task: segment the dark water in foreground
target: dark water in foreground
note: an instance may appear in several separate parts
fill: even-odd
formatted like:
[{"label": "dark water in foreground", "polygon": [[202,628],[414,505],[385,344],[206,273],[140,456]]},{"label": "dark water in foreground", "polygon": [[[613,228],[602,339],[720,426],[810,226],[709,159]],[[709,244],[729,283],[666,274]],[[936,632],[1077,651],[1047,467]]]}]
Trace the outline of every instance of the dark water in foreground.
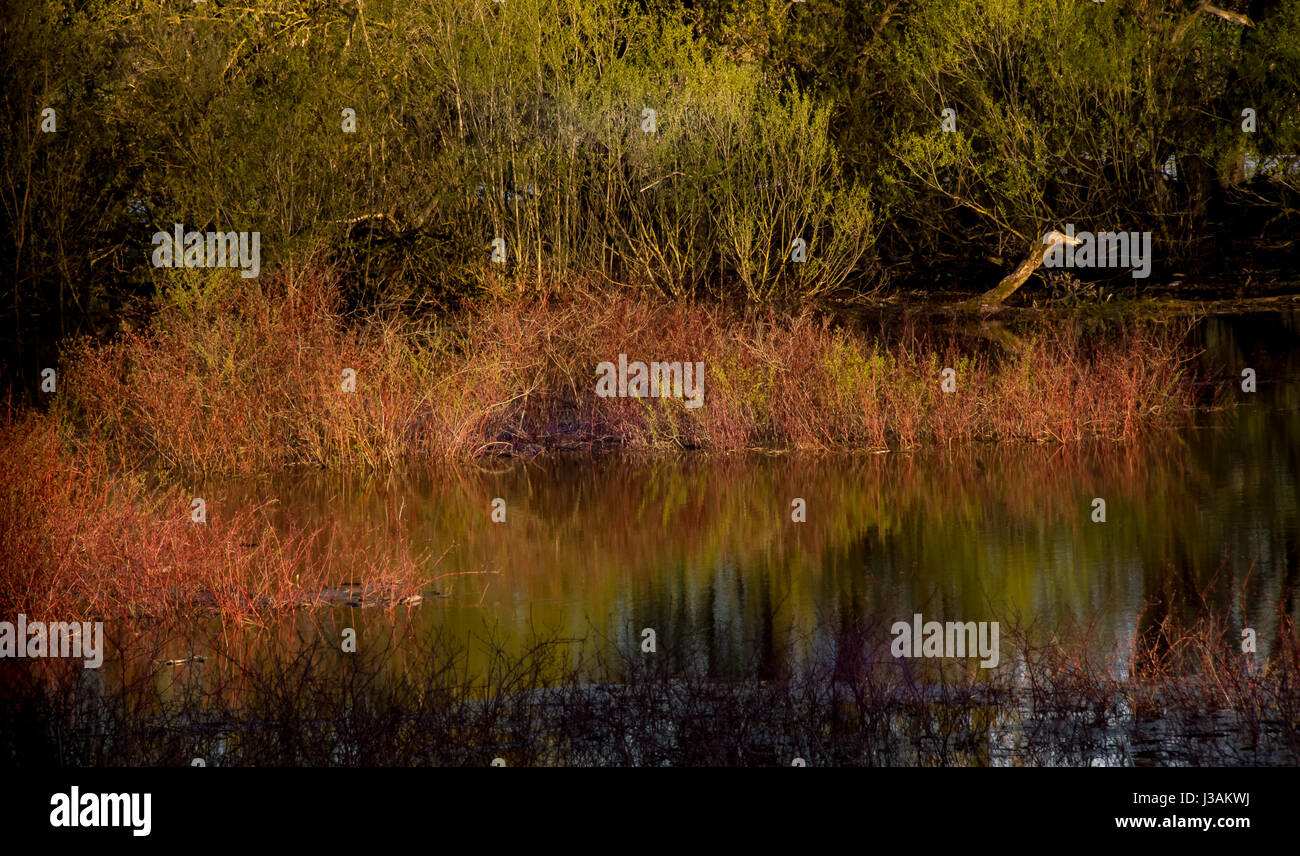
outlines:
[{"label": "dark water in foreground", "polygon": [[[312,635],[336,653],[338,628],[355,627],[364,647],[403,630],[384,658],[384,670],[399,673],[429,639],[469,641],[468,681],[523,655],[541,634],[569,640],[572,657],[639,651],[645,629],[653,629],[669,675],[688,673],[721,683],[742,675],[778,681],[806,670],[867,622],[866,646],[887,651],[890,625],[921,613],[926,620],[992,622],[1085,642],[1120,679],[1133,665],[1127,654],[1136,635],[1166,617],[1215,611],[1233,628],[1254,627],[1264,656],[1272,649],[1280,614],[1297,617],[1300,541],[1297,484],[1300,460],[1300,363],[1293,349],[1300,313],[1209,318],[1198,327],[1203,399],[1218,405],[1191,415],[1190,423],[1124,446],[1103,442],[1076,445],[978,444],[885,453],[634,456],[514,460],[449,470],[360,479],[315,473],[204,486],[223,507],[271,500],[278,521],[330,530],[334,547],[376,557],[409,550],[432,581],[420,606],[396,609],[338,606],[297,616],[270,628],[213,624],[171,641],[168,656],[211,655],[210,641],[243,648],[251,665],[268,649],[300,647]],[[1085,729],[1124,716],[1131,727],[1121,735],[1088,733],[1088,750],[1056,757],[1051,734],[1033,763],[1181,763],[1167,735],[1187,726],[1113,707]],[[1010,746],[1035,715],[1020,706],[968,703],[962,729],[974,748],[965,754],[875,754],[879,763],[1023,763]],[[931,706],[923,701],[907,726],[883,725],[874,746],[901,745],[933,731]],[[163,667],[154,679],[163,696],[181,697],[211,666]],[[639,763],[646,758],[610,755],[616,745],[649,746],[664,735],[647,732],[637,739],[608,740],[575,762]],[[735,695],[708,703],[741,721],[747,706],[775,713],[779,702]],[[673,719],[661,693],[639,699],[640,722]],[[607,714],[609,704],[588,693],[565,702],[593,721]],[[1197,734],[1232,733],[1237,724],[1207,710]],[[1255,369],[1258,392],[1241,391],[1241,370]],[[353,761],[376,763],[353,738]],[[1256,740],[1249,752],[1286,762]],[[791,520],[794,500],[803,499],[807,519]],[[505,522],[493,522],[493,502],[504,499]],[[1096,499],[1105,500],[1105,522],[1093,522]],[[338,743],[331,736],[325,763],[337,762]],[[210,744],[191,735],[181,753]],[[802,748],[770,749],[778,761]],[[478,763],[430,755],[430,763]],[[420,762],[402,748],[395,763]]]}]

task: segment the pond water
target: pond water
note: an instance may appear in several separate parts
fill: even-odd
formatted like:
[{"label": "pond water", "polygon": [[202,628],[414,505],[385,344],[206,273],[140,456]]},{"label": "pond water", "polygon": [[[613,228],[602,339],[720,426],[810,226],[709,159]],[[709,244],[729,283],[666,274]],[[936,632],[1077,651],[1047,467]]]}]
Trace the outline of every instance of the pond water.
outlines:
[{"label": "pond water", "polygon": [[[357,695],[358,669],[339,657],[341,633],[350,627],[388,679],[431,666],[421,655],[451,639],[466,643],[462,687],[481,681],[517,687],[515,721],[546,707],[562,709],[543,744],[559,756],[526,755],[521,763],[783,763],[839,727],[837,685],[824,683],[803,698],[762,696],[858,646],[888,663],[894,621],[999,622],[1004,666],[1025,684],[1005,631],[1025,630],[1044,640],[1072,640],[1101,655],[1111,677],[1126,676],[1134,638],[1168,617],[1225,616],[1230,644],[1243,626],[1256,630],[1260,655],[1270,654],[1281,616],[1299,617],[1300,364],[1293,349],[1300,312],[1209,316],[1196,326],[1199,407],[1181,424],[1127,444],[976,443],[876,453],[614,455],[495,460],[451,468],[365,477],[299,471],[202,485],[219,508],[267,502],[275,524],[322,530],[320,563],[328,569],[408,553],[428,580],[422,604],[391,609],[337,604],[257,626],[212,619],[166,639],[165,657],[205,659],[145,672],[159,697],[181,705],[180,719],[150,732],[150,713],[135,720],[139,736],[149,761],[230,755],[233,763],[481,763],[522,744],[491,727],[465,725],[485,710],[472,701],[454,727],[428,712],[429,688],[398,698]],[[1192,719],[1134,709],[1132,699],[1069,698],[1053,707],[1047,731],[1026,731],[1045,714],[1021,696],[950,703],[922,664],[905,705],[865,729],[866,741],[818,756],[821,763],[1295,763],[1295,724],[1285,712],[1243,731],[1240,719],[1192,704]],[[660,681],[705,681],[679,697],[663,688],[619,699],[603,687],[620,685],[619,668],[583,677],[601,686],[579,688],[571,673],[562,702],[535,694],[547,680],[509,674],[541,637],[560,641],[573,662],[636,656],[653,630]],[[757,715],[767,723],[766,749],[718,750],[718,734]],[[605,722],[587,755],[555,736],[575,723]],[[331,652],[318,673],[296,672],[281,656],[307,647]],[[873,704],[894,705],[900,686],[873,685]],[[265,744],[268,716],[298,731]],[[690,732],[702,705],[719,724],[713,732]],[[475,744],[487,755],[437,753]],[[1256,392],[1241,389],[1245,368],[1255,372]],[[166,711],[165,702],[141,702],[140,711]],[[251,692],[263,700],[253,714],[244,709]],[[362,696],[373,719],[357,724]],[[627,723],[656,723],[633,737]],[[684,740],[708,751],[682,755]],[[308,758],[309,732],[323,748]],[[712,687],[747,686],[716,697]],[[340,569],[337,586],[356,582]],[[408,722],[410,704],[424,711]]]},{"label": "pond water", "polygon": [[[1200,321],[1202,399],[1223,404],[1193,414],[1190,424],[1131,444],[975,444],[882,453],[609,456],[512,460],[443,471],[361,478],[305,473],[208,487],[227,503],[273,500],[279,520],[334,530],[338,543],[382,554],[396,534],[422,561],[432,582],[417,620],[466,638],[489,630],[504,647],[523,646],[540,630],[634,648],[648,627],[663,645],[690,638],[710,673],[723,677],[756,660],[773,676],[788,669],[787,657],[869,614],[899,620],[1018,621],[1040,627],[1093,626],[1099,644],[1124,643],[1146,621],[1193,603],[1201,595],[1259,633],[1265,651],[1280,606],[1292,615],[1299,558],[1300,366],[1292,348],[1300,315],[1273,312]],[[386,612],[353,608],[357,622],[383,622]],[[1257,392],[1241,391],[1241,370],[1256,372]],[[1096,499],[1105,501],[1105,522],[1094,522]],[[504,522],[492,520],[496,499],[504,500]],[[793,521],[796,499],[803,500],[804,521]]]}]

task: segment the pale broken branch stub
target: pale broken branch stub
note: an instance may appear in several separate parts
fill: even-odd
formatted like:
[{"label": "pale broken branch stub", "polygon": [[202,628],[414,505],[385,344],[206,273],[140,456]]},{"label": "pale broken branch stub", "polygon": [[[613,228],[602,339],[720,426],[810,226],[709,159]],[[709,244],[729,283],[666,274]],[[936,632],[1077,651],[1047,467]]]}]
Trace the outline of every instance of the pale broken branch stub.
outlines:
[{"label": "pale broken branch stub", "polygon": [[1013,293],[1026,282],[1029,278],[1042,264],[1047,254],[1059,243],[1065,243],[1076,246],[1080,243],[1079,239],[1069,237],[1054,230],[1047,233],[1034,244],[1022,262],[993,288],[979,296],[972,302],[978,307],[995,307],[1001,304]]}]

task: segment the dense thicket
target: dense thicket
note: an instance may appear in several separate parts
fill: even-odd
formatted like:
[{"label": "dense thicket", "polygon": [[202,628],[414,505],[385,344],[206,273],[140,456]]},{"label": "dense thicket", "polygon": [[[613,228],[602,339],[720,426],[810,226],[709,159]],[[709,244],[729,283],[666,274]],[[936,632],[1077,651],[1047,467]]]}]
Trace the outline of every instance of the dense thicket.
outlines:
[{"label": "dense thicket", "polygon": [[[957,274],[987,288],[1042,230],[1072,221],[1080,228],[1154,231],[1158,272],[1195,269],[1208,260],[1258,263],[1294,258],[1300,184],[1300,0],[1220,0],[1220,10],[1185,0],[861,0],[678,2],[667,0],[276,0],[255,4],[13,0],[0,28],[0,261],[4,336],[12,348],[38,349],[59,335],[109,323],[127,297],[154,294],[149,236],[180,221],[188,228],[261,231],[264,267],[324,245],[348,270],[357,297],[463,299],[487,288],[527,289],[576,277],[661,291],[758,301],[848,294]],[[506,265],[491,263],[492,239],[505,240]],[[795,238],[807,241],[807,263],[789,260]],[[356,110],[356,133],[342,130],[344,109]],[[43,132],[44,108],[55,110],[56,132]],[[956,131],[942,128],[943,109],[955,110]],[[1256,131],[1242,130],[1246,109],[1255,111]]]}]

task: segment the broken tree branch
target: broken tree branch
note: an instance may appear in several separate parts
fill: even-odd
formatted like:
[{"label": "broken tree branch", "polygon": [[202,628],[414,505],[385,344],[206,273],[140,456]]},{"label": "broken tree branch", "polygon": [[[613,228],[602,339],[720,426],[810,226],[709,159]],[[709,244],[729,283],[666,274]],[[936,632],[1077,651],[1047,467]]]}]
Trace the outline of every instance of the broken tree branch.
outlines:
[{"label": "broken tree branch", "polygon": [[1032,245],[1029,252],[1022,262],[996,286],[972,301],[978,307],[985,308],[998,306],[1027,281],[1043,262],[1048,252],[1062,242],[1077,246],[1080,242],[1075,238],[1068,238],[1060,232],[1054,230],[1046,234]]},{"label": "broken tree branch", "polygon": [[1177,27],[1171,39],[1171,44],[1177,45],[1185,36],[1197,16],[1203,11],[1227,21],[1243,26],[1254,27],[1253,23],[1246,15],[1218,8],[1209,4],[1208,0],[1202,0]]}]

